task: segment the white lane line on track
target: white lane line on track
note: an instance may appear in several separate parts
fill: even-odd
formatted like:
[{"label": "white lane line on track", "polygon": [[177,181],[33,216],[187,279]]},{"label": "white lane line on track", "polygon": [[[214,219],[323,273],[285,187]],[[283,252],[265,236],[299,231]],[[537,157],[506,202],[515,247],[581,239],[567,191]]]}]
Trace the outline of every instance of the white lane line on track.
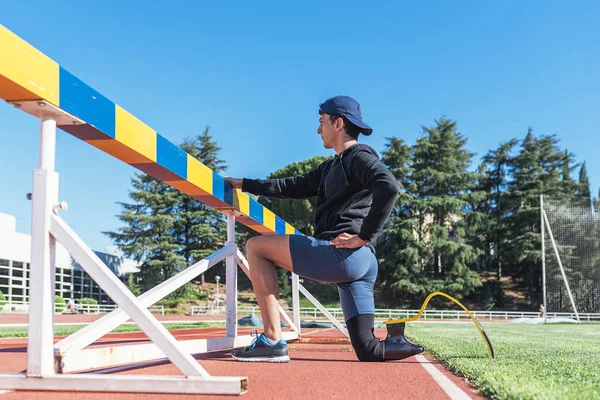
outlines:
[{"label": "white lane line on track", "polygon": [[422,355],[416,355],[415,357],[423,367],[432,377],[436,382],[449,397],[452,400],[469,400],[472,398],[461,389],[453,382],[447,377]]}]

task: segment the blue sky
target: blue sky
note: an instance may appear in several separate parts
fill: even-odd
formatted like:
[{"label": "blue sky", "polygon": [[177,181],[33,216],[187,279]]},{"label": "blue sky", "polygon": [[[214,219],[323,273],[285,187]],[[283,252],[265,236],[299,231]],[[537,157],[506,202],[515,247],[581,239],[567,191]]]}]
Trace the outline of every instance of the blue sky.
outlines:
[{"label": "blue sky", "polygon": [[[208,125],[229,167],[226,176],[261,177],[294,161],[333,153],[322,148],[317,132],[319,103],[333,95],[348,94],[360,101],[365,121],[374,128],[374,135],[360,140],[382,151],[386,137],[398,136],[412,145],[424,126],[444,115],[458,122],[459,129],[468,139],[468,148],[477,154],[475,162],[490,149],[513,137],[522,138],[530,125],[536,134],[558,134],[562,145],[586,162],[594,194],[600,185],[599,136],[596,122],[600,103],[600,28],[597,21],[599,1],[513,1],[491,2],[462,1],[394,2],[374,4],[353,1],[303,2],[288,6],[284,2],[124,1],[81,2],[77,1],[32,1],[3,3],[0,22],[64,67],[175,143],[199,133]],[[112,243],[100,232],[119,228],[117,201],[127,201],[134,169],[59,130],[57,141],[57,170],[60,175],[60,198],[71,206],[62,216],[94,250],[103,250]],[[0,102],[0,212],[16,215],[18,231],[30,233],[31,203],[25,199],[38,158],[39,121]]]}]

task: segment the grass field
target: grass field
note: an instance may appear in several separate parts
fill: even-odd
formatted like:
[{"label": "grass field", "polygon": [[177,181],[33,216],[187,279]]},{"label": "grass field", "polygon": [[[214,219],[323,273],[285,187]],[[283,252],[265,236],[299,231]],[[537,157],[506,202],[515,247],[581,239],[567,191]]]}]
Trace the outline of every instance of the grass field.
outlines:
[{"label": "grass field", "polygon": [[502,323],[486,323],[484,327],[492,343],[496,353],[496,359],[490,359],[484,342],[473,323],[414,323],[406,327],[406,336],[423,345],[427,352],[455,373],[465,377],[485,395],[495,399],[600,399],[600,324],[559,324],[533,325]]}]

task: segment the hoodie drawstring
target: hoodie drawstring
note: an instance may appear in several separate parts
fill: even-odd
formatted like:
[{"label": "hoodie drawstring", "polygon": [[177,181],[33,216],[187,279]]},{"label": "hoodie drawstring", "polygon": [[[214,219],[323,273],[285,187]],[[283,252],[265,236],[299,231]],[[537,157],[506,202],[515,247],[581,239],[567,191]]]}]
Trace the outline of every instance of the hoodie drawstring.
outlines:
[{"label": "hoodie drawstring", "polygon": [[347,176],[342,160],[343,152],[339,157],[340,164],[342,169],[345,181],[345,186],[347,186],[349,184]]}]

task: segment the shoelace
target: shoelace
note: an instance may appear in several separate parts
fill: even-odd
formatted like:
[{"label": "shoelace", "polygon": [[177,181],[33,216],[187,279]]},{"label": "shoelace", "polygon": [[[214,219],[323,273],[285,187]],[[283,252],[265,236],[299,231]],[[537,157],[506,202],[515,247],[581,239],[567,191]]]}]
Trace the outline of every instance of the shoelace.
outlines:
[{"label": "shoelace", "polygon": [[250,345],[250,346],[247,347],[246,350],[252,350],[255,346],[259,338],[258,330],[254,329],[252,331],[251,329],[250,335],[251,337],[255,337],[255,338]]}]

